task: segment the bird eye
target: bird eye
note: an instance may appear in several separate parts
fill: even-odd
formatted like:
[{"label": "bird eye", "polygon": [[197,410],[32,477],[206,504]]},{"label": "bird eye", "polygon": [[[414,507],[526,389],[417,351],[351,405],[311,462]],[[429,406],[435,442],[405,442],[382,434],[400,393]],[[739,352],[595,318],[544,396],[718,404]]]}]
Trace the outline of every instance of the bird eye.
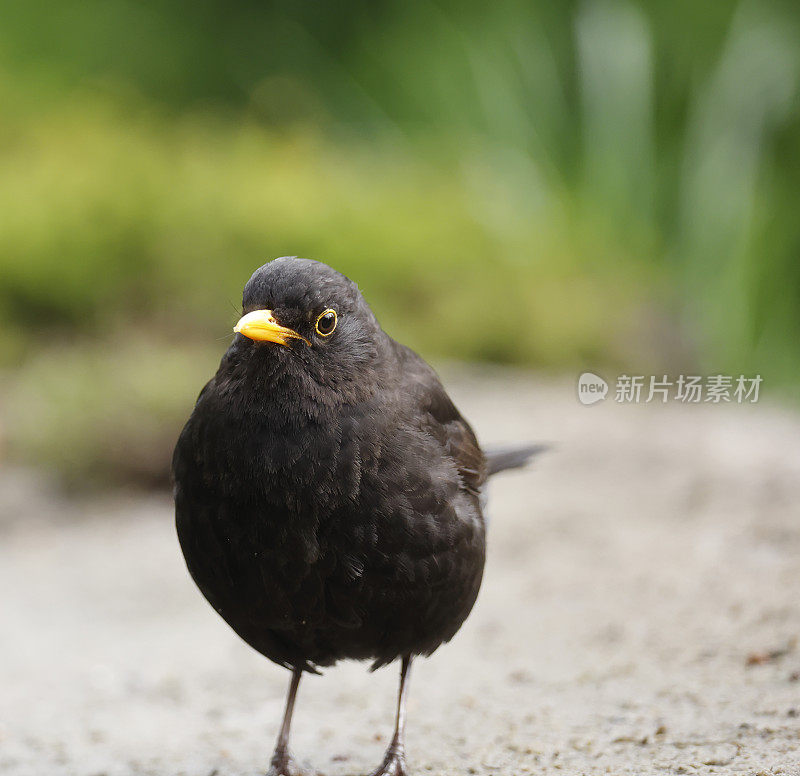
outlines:
[{"label": "bird eye", "polygon": [[322,336],[329,336],[335,330],[337,323],[337,314],[335,310],[331,309],[326,309],[317,319],[315,327],[317,332]]}]

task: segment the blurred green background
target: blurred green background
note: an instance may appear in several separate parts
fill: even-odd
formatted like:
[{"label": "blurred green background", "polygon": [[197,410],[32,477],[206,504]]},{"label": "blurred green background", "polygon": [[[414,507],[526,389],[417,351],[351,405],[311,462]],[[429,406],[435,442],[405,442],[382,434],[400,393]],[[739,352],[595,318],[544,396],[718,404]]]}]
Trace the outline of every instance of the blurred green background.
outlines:
[{"label": "blurred green background", "polygon": [[[797,398],[800,373],[800,7],[796,2],[605,0],[554,3],[403,0],[344,3],[191,0],[4,0],[0,14],[0,374],[2,458],[46,464],[72,485],[163,484],[174,437],[229,339],[244,282],[258,265],[281,254],[320,258],[356,279],[388,331],[432,359],[498,362],[574,376],[579,371],[763,374],[764,393]],[[492,318],[491,333],[474,328],[476,316]]]}]

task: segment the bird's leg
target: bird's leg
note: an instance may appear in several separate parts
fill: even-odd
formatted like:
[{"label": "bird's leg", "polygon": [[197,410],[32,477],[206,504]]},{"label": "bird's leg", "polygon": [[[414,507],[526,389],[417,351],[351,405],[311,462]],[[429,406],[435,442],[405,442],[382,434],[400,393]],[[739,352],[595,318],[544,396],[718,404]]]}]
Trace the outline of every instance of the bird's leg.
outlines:
[{"label": "bird's leg", "polygon": [[404,657],[402,661],[400,683],[398,698],[396,723],[393,737],[382,764],[371,776],[407,776],[405,757],[404,734],[405,730],[406,704],[408,681],[410,676],[411,656],[409,655]]},{"label": "bird's leg", "polygon": [[288,745],[291,723],[295,700],[299,685],[302,671],[294,668],[287,696],[285,711],[275,750],[267,776],[299,776],[302,772],[296,765],[289,752]]}]

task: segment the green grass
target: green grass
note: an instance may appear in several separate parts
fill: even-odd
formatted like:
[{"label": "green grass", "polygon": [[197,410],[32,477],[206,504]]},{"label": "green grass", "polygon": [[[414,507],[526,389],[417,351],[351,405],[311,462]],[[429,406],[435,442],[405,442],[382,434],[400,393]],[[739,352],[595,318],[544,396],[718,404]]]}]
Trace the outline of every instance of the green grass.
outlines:
[{"label": "green grass", "polygon": [[88,101],[20,120],[9,128],[1,154],[0,304],[5,432],[12,457],[49,466],[75,484],[164,482],[170,448],[200,386],[213,372],[237,316],[242,285],[257,266],[277,255],[297,254],[323,259],[357,280],[388,331],[432,359],[488,360],[570,371],[586,364],[624,364],[637,352],[656,365],[639,330],[650,314],[657,275],[609,244],[602,231],[576,221],[567,198],[530,211],[514,189],[493,177],[480,160],[468,160],[458,169],[424,164],[396,147],[364,149],[327,143],[312,134],[280,135],[246,122],[227,122],[201,114],[177,121],[142,111],[131,117],[107,104]]},{"label": "green grass", "polygon": [[765,396],[800,396],[800,219],[800,10],[784,2],[659,5],[648,0],[588,0],[579,4],[387,2],[344,16],[333,3],[271,5],[196,3],[189,15],[180,0],[109,5],[93,0],[11,2],[0,32],[0,407],[7,450],[16,459],[48,464],[74,483],[161,482],[172,441],[204,378],[209,376],[236,320],[242,286],[256,266],[278,255],[301,255],[325,260],[357,281],[388,331],[430,359],[500,362],[550,371],[762,373]]},{"label": "green grass", "polygon": [[[573,223],[568,199],[554,200],[534,212],[471,159],[457,170],[423,164],[393,148],[364,150],[327,144],[312,135],[281,136],[247,123],[223,123],[200,114],[175,122],[144,114],[131,118],[92,104],[74,106],[17,126],[0,158],[2,229],[0,233],[0,303],[9,362],[32,342],[123,333],[143,329],[178,342],[204,342],[227,333],[235,319],[243,283],[260,263],[279,255],[304,255],[324,260],[356,279],[390,331],[433,355],[572,368],[586,358],[621,360],[627,355],[620,339],[646,298],[654,276],[632,256],[618,255],[590,225]],[[474,324],[480,315],[496,322],[493,332]]]},{"label": "green grass", "polygon": [[129,484],[145,487],[167,486],[172,447],[202,385],[216,367],[218,355],[212,346],[175,348],[172,344],[143,339],[133,332],[132,339],[120,342],[97,342],[66,347],[51,345],[40,350],[2,384],[5,405],[4,422],[11,457],[52,471],[68,487],[93,488]]}]

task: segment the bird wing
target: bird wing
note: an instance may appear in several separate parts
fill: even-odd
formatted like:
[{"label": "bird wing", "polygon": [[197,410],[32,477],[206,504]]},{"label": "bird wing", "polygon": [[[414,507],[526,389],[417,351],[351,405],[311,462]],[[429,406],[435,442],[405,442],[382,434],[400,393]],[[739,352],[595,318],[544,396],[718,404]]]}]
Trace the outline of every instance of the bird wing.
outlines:
[{"label": "bird wing", "polygon": [[488,476],[487,461],[471,426],[462,416],[450,398],[434,370],[419,356],[408,348],[401,346],[403,352],[401,362],[404,373],[402,382],[404,389],[411,387],[409,397],[425,431],[437,439],[457,467],[464,489],[477,497]]}]

